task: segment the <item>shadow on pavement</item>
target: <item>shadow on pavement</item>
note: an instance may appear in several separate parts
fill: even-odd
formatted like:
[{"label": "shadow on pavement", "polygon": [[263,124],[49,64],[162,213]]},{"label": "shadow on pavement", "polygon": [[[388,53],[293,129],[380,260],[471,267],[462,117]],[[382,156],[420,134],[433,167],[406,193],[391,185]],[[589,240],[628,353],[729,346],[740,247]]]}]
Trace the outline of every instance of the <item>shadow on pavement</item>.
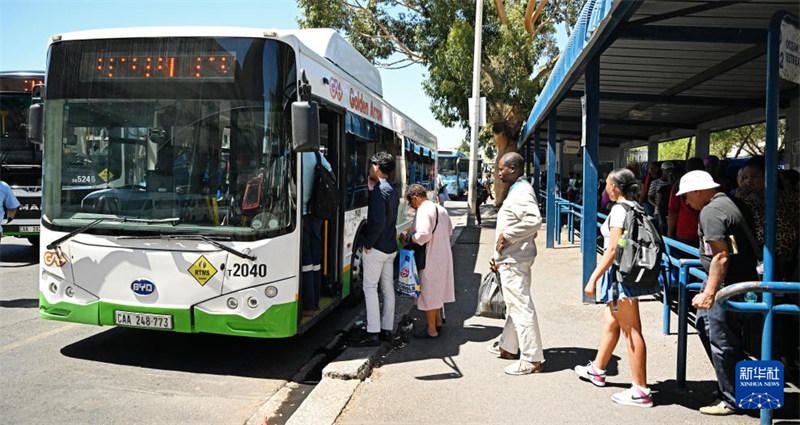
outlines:
[{"label": "shadow on pavement", "polygon": [[38,307],[39,303],[39,299],[33,299],[21,298],[23,299],[5,300],[0,300],[0,308],[34,308]]},{"label": "shadow on pavement", "polygon": [[[573,370],[576,365],[583,365],[594,359],[598,350],[576,347],[553,347],[551,348],[545,348],[544,352],[546,361],[543,373],[548,373],[557,372],[565,370]],[[618,373],[618,363],[621,358],[613,354],[606,368],[606,372],[607,376],[616,376]]]},{"label": "shadow on pavement", "polygon": [[38,263],[38,249],[26,242],[16,241],[9,243],[8,240],[13,240],[16,238],[3,237],[0,243],[0,268],[17,268],[24,267]]},{"label": "shadow on pavement", "polygon": [[116,327],[65,346],[60,351],[62,355],[72,358],[111,364],[216,375],[227,375],[256,378],[289,379],[313,356],[324,351],[327,343],[342,329],[355,313],[349,309],[337,309],[304,334],[284,339],[267,339],[207,334],[192,334]]}]

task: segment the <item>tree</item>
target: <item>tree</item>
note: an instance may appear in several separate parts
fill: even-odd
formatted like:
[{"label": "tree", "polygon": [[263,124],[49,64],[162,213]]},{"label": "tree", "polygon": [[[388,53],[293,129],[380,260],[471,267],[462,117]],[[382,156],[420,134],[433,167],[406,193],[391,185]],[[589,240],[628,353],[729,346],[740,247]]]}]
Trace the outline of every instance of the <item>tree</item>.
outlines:
[{"label": "tree", "polygon": [[[475,10],[475,0],[299,0],[298,4],[305,16],[298,21],[302,27],[330,27],[342,32],[361,53],[378,66],[391,69],[417,63],[427,67],[428,75],[423,84],[424,92],[432,98],[431,111],[444,126],[469,128],[468,99],[471,95]],[[482,32],[481,79],[481,94],[487,98],[487,130],[481,132],[482,145],[494,144],[498,158],[506,153],[515,151],[523,124],[557,59],[558,51],[554,39],[555,26],[562,22],[571,28],[582,0],[529,1],[485,1]],[[508,188],[498,184],[496,201],[499,206]],[[529,19],[526,30],[526,12]]]}]

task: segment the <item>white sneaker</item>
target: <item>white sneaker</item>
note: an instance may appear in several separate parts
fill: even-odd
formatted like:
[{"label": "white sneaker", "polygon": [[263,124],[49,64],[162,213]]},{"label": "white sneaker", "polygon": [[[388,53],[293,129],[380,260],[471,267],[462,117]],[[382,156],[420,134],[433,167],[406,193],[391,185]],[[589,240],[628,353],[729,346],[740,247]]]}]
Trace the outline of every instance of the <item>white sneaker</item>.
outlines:
[{"label": "white sneaker", "polygon": [[648,390],[647,394],[634,385],[630,388],[622,392],[616,393],[612,395],[612,401],[613,401],[619,404],[641,407],[653,407],[652,393]]},{"label": "white sneaker", "polygon": [[596,386],[601,387],[605,386],[606,382],[606,372],[599,372],[597,368],[596,368],[591,360],[586,366],[577,365],[574,370],[579,377],[583,379],[587,380]]},{"label": "white sneaker", "polygon": [[524,375],[536,373],[539,373],[543,371],[543,367],[541,362],[534,362],[532,363],[524,360],[520,360],[505,368],[505,373],[511,375]]}]

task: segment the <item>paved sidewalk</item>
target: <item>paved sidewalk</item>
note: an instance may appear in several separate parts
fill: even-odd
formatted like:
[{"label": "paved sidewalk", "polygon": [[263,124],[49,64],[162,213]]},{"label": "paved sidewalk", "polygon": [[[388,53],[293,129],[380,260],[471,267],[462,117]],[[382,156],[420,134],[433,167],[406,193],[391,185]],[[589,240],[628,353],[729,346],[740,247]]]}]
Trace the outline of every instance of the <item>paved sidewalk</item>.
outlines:
[{"label": "paved sidewalk", "polygon": [[[486,217],[484,229],[466,228],[454,246],[457,303],[447,305],[447,322],[438,340],[412,340],[409,345],[387,355],[382,366],[374,369],[370,378],[360,384],[335,423],[342,424],[382,423],[635,423],[757,424],[757,416],[734,416],[718,418],[701,415],[696,409],[709,402],[715,379],[712,368],[693,329],[690,329],[687,371],[688,391],[677,391],[675,387],[676,352],[676,335],[661,335],[661,303],[653,298],[641,302],[643,328],[648,350],[648,381],[654,392],[655,408],[649,409],[616,405],[610,399],[612,394],[630,386],[629,368],[624,339],[621,339],[608,368],[609,378],[606,388],[598,388],[577,378],[571,368],[593,359],[600,334],[603,306],[583,305],[580,301],[580,253],[577,247],[564,246],[548,250],[543,247],[543,233],[538,237],[539,255],[533,269],[533,292],[546,352],[545,373],[525,376],[508,376],[502,370],[511,362],[493,357],[485,347],[501,333],[503,320],[473,317],[478,286],[491,252],[494,233],[492,217]],[[798,418],[797,412],[777,411],[776,418]],[[415,327],[422,328],[422,315],[414,309]],[[798,395],[786,393],[787,402]]]}]

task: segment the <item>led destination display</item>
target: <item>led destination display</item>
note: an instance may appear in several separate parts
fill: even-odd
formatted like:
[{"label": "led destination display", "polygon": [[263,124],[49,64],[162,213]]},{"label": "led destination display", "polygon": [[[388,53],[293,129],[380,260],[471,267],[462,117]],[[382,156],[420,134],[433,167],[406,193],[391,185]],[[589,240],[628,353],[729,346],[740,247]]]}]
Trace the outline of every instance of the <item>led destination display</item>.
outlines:
[{"label": "led destination display", "polygon": [[80,69],[80,81],[85,82],[120,80],[159,80],[172,79],[186,81],[202,81],[229,82],[234,80],[235,74],[236,55],[228,53],[179,54],[168,55],[139,52],[123,54],[113,54],[102,52],[82,53]]}]

